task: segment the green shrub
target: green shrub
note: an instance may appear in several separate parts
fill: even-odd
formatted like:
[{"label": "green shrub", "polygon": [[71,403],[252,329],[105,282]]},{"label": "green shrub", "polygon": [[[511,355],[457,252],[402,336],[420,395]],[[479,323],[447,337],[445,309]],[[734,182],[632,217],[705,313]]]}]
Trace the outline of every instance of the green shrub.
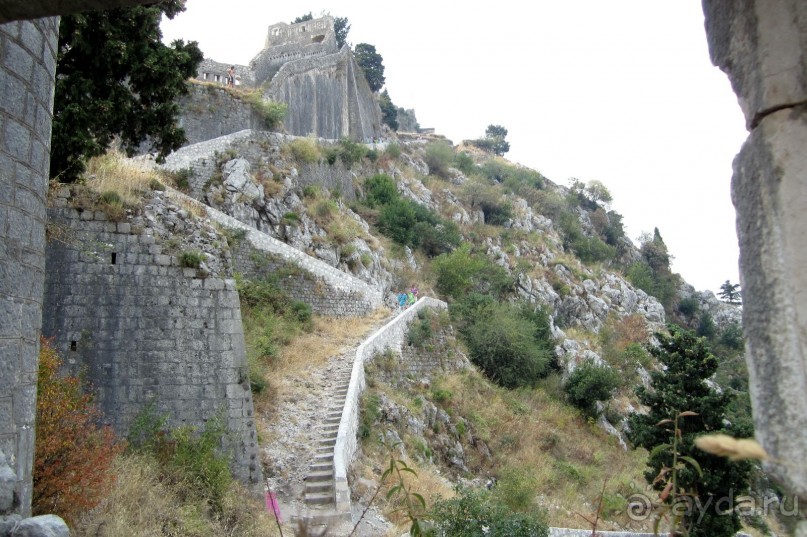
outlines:
[{"label": "green shrub", "polygon": [[699,311],[699,302],[697,298],[693,297],[688,297],[681,300],[678,305],[678,311],[686,317],[690,317]]},{"label": "green shrub", "polygon": [[569,402],[590,416],[596,417],[596,402],[610,399],[614,390],[618,387],[620,380],[619,374],[613,369],[609,367],[596,365],[591,362],[586,362],[576,368],[567,381],[564,388]]},{"label": "green shrub", "polygon": [[512,206],[509,202],[487,200],[483,200],[479,205],[484,214],[486,224],[493,225],[503,225],[510,220],[511,220],[513,215]]},{"label": "green shrub", "polygon": [[476,170],[476,166],[471,156],[466,152],[460,152],[455,156],[454,161],[454,166],[459,170],[468,176]]},{"label": "green shrub", "polygon": [[437,278],[436,286],[438,291],[445,296],[455,299],[459,299],[473,292],[491,295],[498,298],[502,297],[512,290],[514,282],[505,269],[494,263],[488,256],[472,253],[470,245],[464,244],[450,253],[442,254],[434,259],[432,266]]},{"label": "green shrub", "polygon": [[379,155],[378,151],[374,149],[371,149],[366,152],[365,157],[369,160],[374,163],[378,160],[379,156]]},{"label": "green shrub", "polygon": [[401,149],[399,145],[395,143],[391,143],[387,145],[384,153],[386,156],[394,160],[400,157],[401,153]]},{"label": "green shrub", "polygon": [[717,329],[712,316],[709,312],[705,311],[701,313],[698,322],[698,326],[696,332],[698,336],[706,338],[710,340],[716,336]]},{"label": "green shrub", "polygon": [[303,187],[303,197],[311,199],[316,199],[320,197],[322,192],[320,185],[316,184],[310,184]]},{"label": "green shrub", "polygon": [[181,266],[187,268],[191,268],[198,269],[203,261],[203,254],[200,252],[195,250],[193,251],[185,251],[180,254],[179,261]]},{"label": "green shrub", "polygon": [[285,118],[288,111],[288,107],[286,103],[272,101],[264,98],[260,92],[256,91],[245,95],[245,99],[250,105],[261,117],[264,123],[265,128],[271,130],[279,126]]},{"label": "green shrub", "polygon": [[720,343],[734,350],[742,350],[744,347],[744,337],[742,327],[737,323],[732,323],[725,327],[719,339]]},{"label": "green shrub", "polygon": [[461,333],[468,347],[470,360],[491,380],[507,388],[515,388],[523,386],[535,386],[539,379],[547,375],[552,367],[553,357],[551,349],[541,334],[545,332],[545,327],[540,326],[513,306],[495,304],[477,309],[463,324]]},{"label": "green shrub", "polygon": [[430,143],[426,148],[424,155],[424,161],[429,168],[429,173],[435,175],[446,178],[448,175],[448,168],[454,163],[454,149],[446,142],[439,141]]},{"label": "green shrub", "polygon": [[339,142],[339,159],[349,168],[354,164],[360,162],[367,152],[367,148],[363,145],[346,138],[342,138]]},{"label": "green shrub", "polygon": [[320,158],[320,152],[319,148],[314,140],[310,138],[296,138],[289,143],[288,146],[295,160],[300,163],[305,163],[309,164],[317,162]]},{"label": "green shrub", "polygon": [[442,537],[547,537],[549,533],[543,514],[534,511],[529,513],[514,513],[501,504],[496,502],[487,491],[476,491],[468,489],[459,489],[456,497],[449,499],[440,499],[434,502],[431,513],[431,518],[434,524],[436,535]]},{"label": "green shrub", "polygon": [[399,200],[399,195],[396,184],[392,178],[385,174],[377,174],[366,179],[364,184],[365,192],[365,201],[369,207],[375,207],[384,206]]},{"label": "green shrub", "polygon": [[377,395],[368,393],[361,397],[360,406],[360,421],[358,433],[359,438],[365,440],[369,439],[373,430],[375,424],[379,419],[381,415],[380,410],[380,400]]},{"label": "green shrub", "polygon": [[[420,310],[418,314],[419,319],[410,325],[407,334],[407,341],[408,345],[421,348],[425,346],[428,341],[433,337],[433,330],[431,322],[431,314],[426,310]],[[423,312],[423,316],[419,315]]]},{"label": "green shrub", "polygon": [[188,425],[171,430],[167,428],[167,417],[159,414],[155,411],[155,402],[145,405],[133,421],[128,437],[128,449],[132,452],[155,455],[164,473],[168,475],[171,481],[183,484],[183,489],[188,498],[205,503],[216,514],[220,514],[225,508],[223,501],[233,481],[229,468],[229,456],[221,451],[222,440],[227,436],[228,432],[222,418],[218,416],[208,420],[201,431]]},{"label": "green shrub", "polygon": [[384,206],[380,211],[378,225],[381,232],[400,244],[409,246],[413,245],[416,239],[415,228],[417,221],[414,205],[410,200],[405,200],[399,199]]},{"label": "green shrub", "polygon": [[158,191],[165,191],[166,189],[165,185],[162,182],[155,178],[152,178],[149,183],[149,187],[151,190]]},{"label": "green shrub", "polygon": [[324,199],[319,201],[315,207],[315,216],[324,221],[330,221],[333,217],[338,211],[338,206],[336,202],[330,199]]},{"label": "green shrub", "polygon": [[99,199],[102,203],[122,205],[123,203],[118,193],[114,191],[105,191],[100,195]]},{"label": "green shrub", "polygon": [[538,488],[535,479],[530,471],[524,471],[528,469],[511,467],[505,469],[500,476],[493,495],[497,500],[511,511],[525,513],[532,511],[534,508],[534,502]]}]

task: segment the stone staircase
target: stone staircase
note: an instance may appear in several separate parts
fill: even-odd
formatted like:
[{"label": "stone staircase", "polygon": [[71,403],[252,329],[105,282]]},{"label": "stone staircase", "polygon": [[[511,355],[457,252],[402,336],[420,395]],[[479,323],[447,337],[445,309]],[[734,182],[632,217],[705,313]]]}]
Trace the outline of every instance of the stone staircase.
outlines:
[{"label": "stone staircase", "polygon": [[319,439],[315,448],[315,453],[313,461],[305,478],[305,492],[304,499],[308,506],[335,509],[334,470],[333,461],[335,444],[347,393],[350,377],[350,369],[341,374],[331,395],[327,413],[319,431]]}]

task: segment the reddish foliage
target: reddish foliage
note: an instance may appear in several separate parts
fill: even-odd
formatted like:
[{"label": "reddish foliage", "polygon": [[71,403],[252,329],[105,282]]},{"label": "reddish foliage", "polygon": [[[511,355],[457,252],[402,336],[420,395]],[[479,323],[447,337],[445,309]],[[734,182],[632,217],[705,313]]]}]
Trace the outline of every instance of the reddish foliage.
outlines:
[{"label": "reddish foliage", "polygon": [[58,372],[62,362],[48,340],[42,338],[39,358],[34,475],[33,514],[55,513],[71,524],[83,513],[97,505],[115,481],[110,468],[114,459],[123,449],[123,443],[117,443],[111,427],[99,425],[101,415],[99,410],[93,403],[91,395],[83,393],[80,380],[74,377],[60,377]]}]

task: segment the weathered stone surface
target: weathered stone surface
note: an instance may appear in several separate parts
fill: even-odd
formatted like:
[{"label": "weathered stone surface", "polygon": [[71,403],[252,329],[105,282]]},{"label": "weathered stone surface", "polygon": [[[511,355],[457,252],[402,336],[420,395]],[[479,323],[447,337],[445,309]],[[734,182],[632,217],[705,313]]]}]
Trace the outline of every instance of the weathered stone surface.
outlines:
[{"label": "weathered stone surface", "polygon": [[807,240],[804,216],[807,212],[807,155],[803,152],[807,144],[807,106],[772,113],[754,130],[735,161],[732,196],[739,215],[737,225],[740,244],[741,280],[744,298],[744,324],[757,437],[776,461],[767,466],[774,476],[807,502],[807,468],[803,464],[807,443],[807,290],[807,250],[804,246]]},{"label": "weathered stone surface", "polygon": [[[167,415],[171,426],[188,425],[202,428],[209,419],[221,417],[230,434],[226,442],[232,456],[234,476],[259,491],[263,487],[247,368],[239,299],[232,276],[232,261],[224,239],[208,221],[193,217],[161,192],[154,192],[139,215],[131,216],[128,234],[120,231],[123,227],[93,218],[83,221],[76,210],[69,207],[50,209],[50,221],[64,229],[67,239],[48,243],[43,333],[52,339],[69,372],[82,374],[95,389],[99,406],[119,434],[125,434],[138,413],[153,401],[156,412]],[[197,251],[203,260],[201,268],[183,267],[180,260],[182,252]]]},{"label": "weathered stone surface", "polygon": [[69,528],[62,518],[55,515],[49,514],[24,519],[17,523],[9,533],[9,537],[69,537],[70,533]]},{"label": "weathered stone surface", "polygon": [[348,137],[359,141],[381,136],[381,119],[380,110],[366,81],[349,48],[344,46],[339,53],[325,56],[306,58],[287,63],[275,74],[265,95],[273,100],[286,103],[289,111],[283,125],[289,133],[303,136],[311,134],[328,139]]},{"label": "weathered stone surface", "polygon": [[[0,388],[0,451],[14,475],[12,505],[8,506],[6,484],[0,502],[0,516],[12,511],[24,515],[30,514],[31,490],[31,469],[34,421],[31,411],[35,391],[44,270],[45,197],[49,164],[53,86],[58,28],[58,18],[0,24]],[[0,5],[0,20],[7,20],[14,14],[21,16],[29,10],[40,14],[44,5],[54,6],[55,2],[36,2],[5,2]],[[4,479],[11,477],[4,471]]]},{"label": "weathered stone surface", "polygon": [[708,42],[713,63],[727,72],[745,115],[747,123],[752,129],[766,114],[783,107],[807,102],[807,57],[804,53],[807,48],[807,3],[800,0],[703,0]]},{"label": "weathered stone surface", "polygon": [[226,162],[222,167],[222,172],[224,179],[224,185],[227,190],[232,193],[237,193],[251,201],[251,200],[264,197],[263,187],[254,182],[251,175],[249,162],[244,159],[238,158]]},{"label": "weathered stone surface", "polygon": [[[807,141],[807,4],[800,0],[703,0],[710,54],[714,63],[727,72],[752,132],[734,163],[732,196],[737,212],[737,228],[740,245],[740,264],[744,306],[743,317],[756,436],[774,459],[765,465],[769,472],[803,502],[807,500],[807,469],[803,463],[807,445],[807,323],[807,278],[804,271],[807,253],[804,247],[807,230],[805,218],[807,207],[807,159],[804,152]],[[801,522],[795,535],[807,537],[807,522]]]}]

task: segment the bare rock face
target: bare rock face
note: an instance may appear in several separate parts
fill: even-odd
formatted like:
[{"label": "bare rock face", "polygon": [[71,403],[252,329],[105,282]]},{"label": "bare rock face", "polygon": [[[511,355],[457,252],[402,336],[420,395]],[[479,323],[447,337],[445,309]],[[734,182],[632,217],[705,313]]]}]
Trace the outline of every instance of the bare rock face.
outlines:
[{"label": "bare rock face", "polygon": [[[807,57],[807,4],[799,0],[703,0],[711,60],[727,73],[737,94],[751,133],[734,163],[732,196],[737,212],[737,228],[740,245],[741,281],[744,295],[743,320],[747,343],[747,358],[757,437],[773,459],[765,468],[802,501],[807,501],[807,467],[803,463],[807,445],[807,292],[807,252],[805,248],[807,201]],[[807,536],[807,522],[802,522],[796,535]]]}]

